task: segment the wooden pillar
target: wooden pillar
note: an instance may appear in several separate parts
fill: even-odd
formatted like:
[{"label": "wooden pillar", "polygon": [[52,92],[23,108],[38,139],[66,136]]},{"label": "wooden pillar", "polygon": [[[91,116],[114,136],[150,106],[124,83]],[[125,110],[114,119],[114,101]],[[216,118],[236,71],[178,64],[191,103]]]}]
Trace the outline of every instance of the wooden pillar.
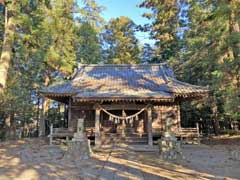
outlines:
[{"label": "wooden pillar", "polygon": [[53,143],[53,124],[51,122],[50,129],[50,145],[54,144]]},{"label": "wooden pillar", "polygon": [[199,146],[200,144],[200,136],[199,127],[199,123],[197,121],[196,125],[197,133],[197,142]]},{"label": "wooden pillar", "polygon": [[95,111],[95,146],[100,146],[101,142],[100,137],[100,108],[97,107]]},{"label": "wooden pillar", "polygon": [[148,144],[149,146],[153,146],[153,142],[152,127],[152,110],[150,106],[147,110],[148,124],[147,128],[148,126]]},{"label": "wooden pillar", "polygon": [[72,127],[71,114],[71,112],[72,108],[71,110],[72,102],[71,97],[69,98],[68,111],[68,129]]},{"label": "wooden pillar", "polygon": [[181,130],[181,119],[180,108],[180,104],[178,104],[177,106],[176,104],[177,112],[177,130],[176,131],[180,132]]},{"label": "wooden pillar", "polygon": [[[125,123],[126,119],[122,119],[122,134],[121,132],[122,137],[125,137],[126,136],[125,132],[126,134],[125,130],[126,132],[126,121]],[[123,108],[122,113],[122,117],[126,117],[126,114]]]}]

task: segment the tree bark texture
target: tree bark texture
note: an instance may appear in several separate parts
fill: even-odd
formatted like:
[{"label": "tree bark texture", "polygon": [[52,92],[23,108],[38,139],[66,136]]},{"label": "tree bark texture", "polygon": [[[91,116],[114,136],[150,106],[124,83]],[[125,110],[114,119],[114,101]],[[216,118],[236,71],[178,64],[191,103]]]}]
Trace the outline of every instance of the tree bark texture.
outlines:
[{"label": "tree bark texture", "polygon": [[[44,97],[42,99],[42,108],[39,124],[39,136],[45,136],[46,134],[45,135],[46,131],[46,116],[50,102],[50,100]],[[50,77],[48,76],[46,76],[45,78],[45,82],[44,84],[46,88],[48,86],[50,81]]]},{"label": "tree bark texture", "polygon": [[5,31],[2,50],[0,61],[0,91],[4,91],[3,90],[6,86],[8,72],[11,64],[12,55],[12,51],[14,40],[15,26],[13,21],[13,17],[11,17],[7,18],[7,9],[5,9],[6,13],[5,14],[6,18],[5,16]]}]

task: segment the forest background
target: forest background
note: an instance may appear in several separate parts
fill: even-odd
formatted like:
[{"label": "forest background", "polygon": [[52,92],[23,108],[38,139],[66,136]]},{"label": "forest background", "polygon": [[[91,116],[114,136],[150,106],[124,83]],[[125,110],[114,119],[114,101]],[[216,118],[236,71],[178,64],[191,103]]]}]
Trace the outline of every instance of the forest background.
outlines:
[{"label": "forest background", "polygon": [[[240,0],[145,0],[135,6],[149,10],[142,15],[149,22],[144,25],[136,24],[131,18],[124,16],[113,18],[106,22],[102,15],[106,8],[93,0],[0,0],[0,50],[1,54],[0,65],[0,138],[15,138],[19,129],[23,129],[23,136],[38,136],[39,121],[45,120],[58,126],[66,126],[67,114],[67,109],[66,105],[50,101],[41,96],[38,89],[65,81],[70,78],[79,63],[90,64],[95,63],[118,64],[159,63],[166,62],[172,67],[178,79],[195,85],[208,86],[210,91],[209,96],[200,100],[181,104],[182,126],[194,126],[197,121],[201,124],[201,131],[206,134],[228,133],[234,129],[233,124],[239,124],[240,116]],[[144,43],[135,35],[140,32],[148,33],[153,43]]]}]

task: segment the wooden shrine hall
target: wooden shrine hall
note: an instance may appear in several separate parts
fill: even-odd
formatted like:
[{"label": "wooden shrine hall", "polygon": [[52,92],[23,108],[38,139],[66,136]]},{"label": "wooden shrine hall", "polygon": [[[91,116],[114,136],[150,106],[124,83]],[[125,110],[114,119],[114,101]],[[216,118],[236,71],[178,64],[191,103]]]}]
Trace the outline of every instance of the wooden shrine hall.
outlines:
[{"label": "wooden shrine hall", "polygon": [[177,80],[171,68],[166,64],[113,65],[107,64],[101,65],[80,65],[78,69],[73,75],[71,80],[61,84],[46,88],[41,92],[44,96],[56,101],[64,103],[68,105],[68,132],[76,132],[77,126],[77,121],[79,118],[84,119],[84,125],[87,136],[93,136],[97,145],[111,142],[112,137],[115,137],[114,142],[118,139],[126,140],[136,137],[142,142],[146,141],[150,147],[153,143],[153,137],[159,136],[164,132],[166,119],[170,118],[172,123],[172,130],[177,133],[181,129],[180,116],[180,108],[179,104],[184,101],[200,98],[207,95],[208,89],[204,87],[193,85]]}]

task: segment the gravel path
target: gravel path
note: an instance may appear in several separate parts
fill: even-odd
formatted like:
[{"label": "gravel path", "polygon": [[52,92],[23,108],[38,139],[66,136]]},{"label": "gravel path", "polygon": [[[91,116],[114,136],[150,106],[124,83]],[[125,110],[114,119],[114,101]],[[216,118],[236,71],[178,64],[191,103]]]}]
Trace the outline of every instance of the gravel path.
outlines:
[{"label": "gravel path", "polygon": [[32,139],[30,140],[23,140],[0,143],[0,180],[83,180],[99,180],[127,180],[125,179],[134,180],[192,180],[204,180],[223,179],[227,180],[240,178],[240,162],[232,160],[228,155],[228,151],[222,146],[217,146],[211,147],[202,145],[200,146],[187,146],[183,148],[183,152],[186,158],[186,159],[180,162],[168,162],[160,160],[157,152],[135,152],[124,147],[125,148],[118,148],[100,149],[93,154],[91,159],[75,162],[66,160],[63,158],[65,151],[63,147],[47,145],[42,139]]}]

